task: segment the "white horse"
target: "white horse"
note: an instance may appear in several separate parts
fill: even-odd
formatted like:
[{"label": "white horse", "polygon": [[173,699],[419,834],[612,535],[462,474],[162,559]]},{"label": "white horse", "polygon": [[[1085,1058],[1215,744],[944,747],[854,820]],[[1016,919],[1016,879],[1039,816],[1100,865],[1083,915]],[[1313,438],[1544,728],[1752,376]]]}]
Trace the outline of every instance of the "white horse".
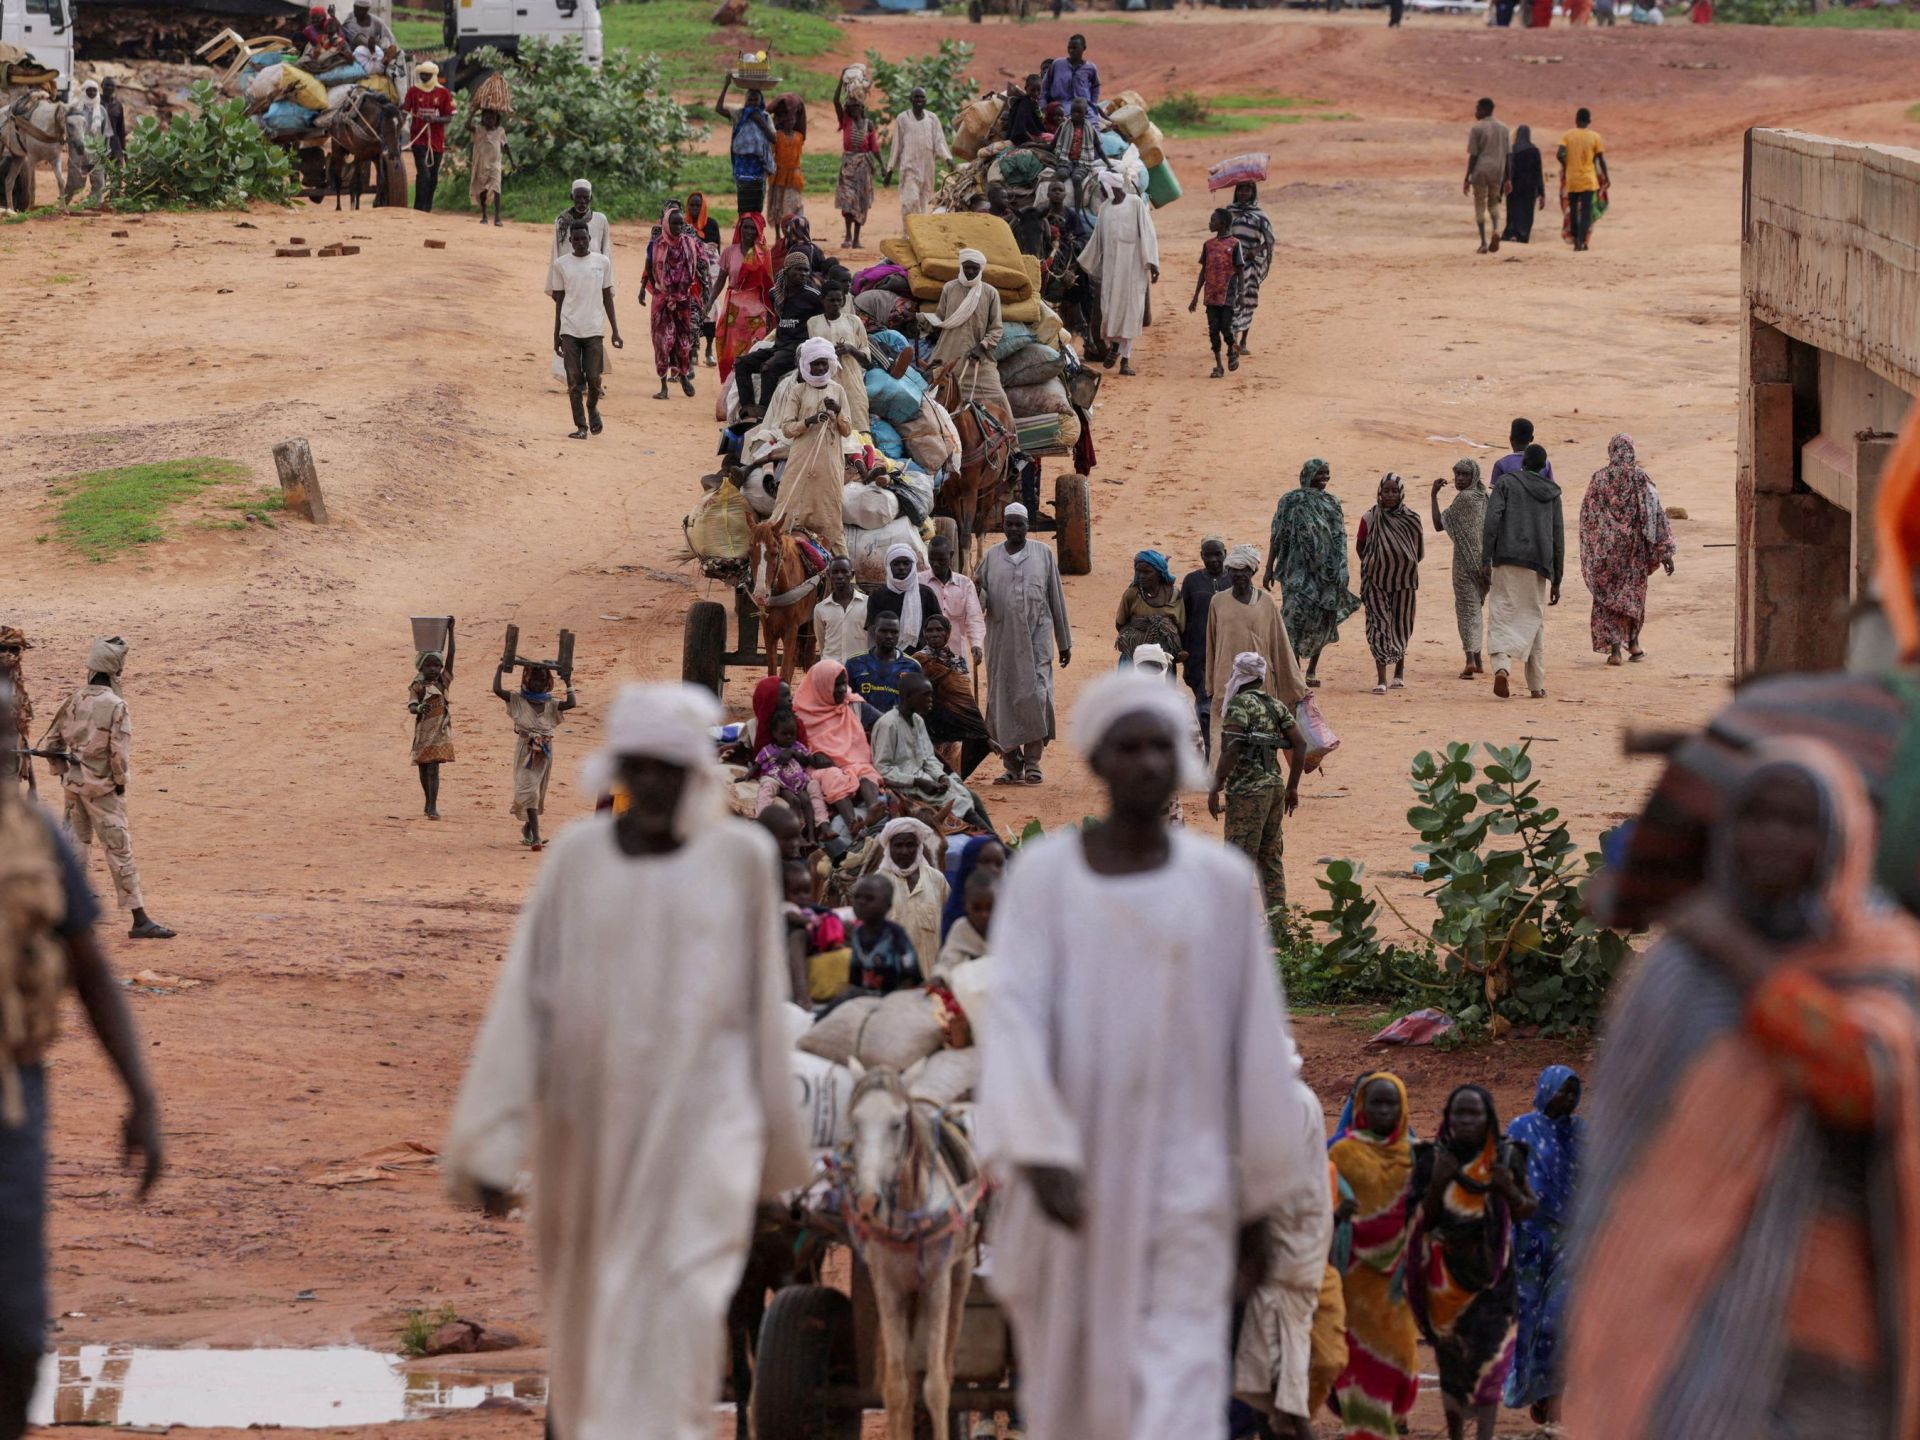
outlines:
[{"label": "white horse", "polygon": [[880,1326],[880,1368],[889,1440],[913,1440],[915,1355],[925,1354],[926,1368],[922,1397],[931,1416],[933,1440],[949,1440],[949,1407],[960,1324],[973,1273],[979,1233],[977,1213],[984,1181],[967,1139],[929,1104],[911,1099],[897,1071],[877,1066],[859,1076],[849,1103],[850,1140],[842,1159],[840,1184],[852,1246],[869,1269]]},{"label": "white horse", "polygon": [[57,189],[64,194],[67,180],[67,106],[46,98],[17,111],[15,97],[9,95],[0,111],[0,211],[11,211],[18,179],[24,174],[27,183],[17,186],[22,195],[31,190],[31,178],[35,168],[43,163],[53,168]]}]

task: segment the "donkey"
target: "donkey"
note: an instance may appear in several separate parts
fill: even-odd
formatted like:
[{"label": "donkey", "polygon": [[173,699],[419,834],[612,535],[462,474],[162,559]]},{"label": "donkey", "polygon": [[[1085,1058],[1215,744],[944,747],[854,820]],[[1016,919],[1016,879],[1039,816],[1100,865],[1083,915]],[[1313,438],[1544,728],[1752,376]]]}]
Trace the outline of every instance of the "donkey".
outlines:
[{"label": "donkey", "polygon": [[927,1366],[921,1395],[931,1418],[933,1440],[950,1440],[949,1411],[960,1322],[971,1282],[979,1235],[978,1209],[984,1182],[969,1142],[928,1104],[911,1099],[898,1072],[881,1066],[860,1073],[849,1103],[850,1139],[841,1164],[841,1190],[852,1247],[868,1268],[876,1300],[880,1330],[880,1361],[888,1440],[912,1440],[915,1428],[914,1366],[918,1339]]},{"label": "donkey", "polygon": [[811,619],[825,580],[825,570],[809,578],[795,539],[770,520],[752,524],[748,556],[752,598],[760,612],[768,675],[776,674],[790,684],[798,664],[800,629]]},{"label": "donkey", "polygon": [[[982,407],[969,403],[961,373],[966,365],[990,362],[960,361],[948,366],[935,380],[935,392],[940,404],[949,412],[960,442],[960,452],[953,461],[955,472],[938,491],[938,509],[955,520],[958,533],[957,563],[963,570],[971,566],[975,539],[985,532],[1005,481],[1016,438]],[[990,434],[987,417],[995,422]]]},{"label": "donkey", "polygon": [[336,197],[336,212],[340,210],[349,170],[352,176],[351,207],[357,211],[370,167],[374,177],[376,205],[383,204],[388,190],[386,179],[403,164],[399,142],[401,109],[376,91],[358,87],[329,117],[326,128],[329,139],[329,187]]},{"label": "donkey", "polygon": [[67,106],[54,100],[35,97],[31,91],[3,96],[4,108],[0,108],[0,211],[11,212],[17,191],[23,198],[35,168],[44,164],[53,168],[57,190],[64,196],[68,181]]}]

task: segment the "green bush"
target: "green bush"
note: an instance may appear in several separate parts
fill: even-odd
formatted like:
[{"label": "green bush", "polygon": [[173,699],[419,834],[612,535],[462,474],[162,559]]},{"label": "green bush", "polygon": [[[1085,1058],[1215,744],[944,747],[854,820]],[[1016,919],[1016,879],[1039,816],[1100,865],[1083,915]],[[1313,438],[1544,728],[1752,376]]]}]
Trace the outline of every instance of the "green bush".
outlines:
[{"label": "green bush", "polygon": [[[528,39],[511,58],[489,47],[476,52],[478,63],[504,73],[513,92],[514,112],[505,122],[514,163],[505,187],[512,192],[516,177],[524,184],[565,185],[578,176],[592,178],[596,189],[654,196],[673,192],[687,151],[705,133],[662,88],[658,57],[611,49],[597,71],[584,63],[577,45]],[[471,107],[461,106],[449,128],[448,169],[462,178],[466,175],[474,117]]]},{"label": "green bush", "polygon": [[106,196],[115,209],[146,212],[164,208],[203,209],[241,209],[253,201],[289,203],[299,191],[289,152],[269,139],[248,113],[244,98],[222,98],[209,81],[195,81],[190,90],[191,111],[177,115],[163,128],[151,114],[140,119],[128,136],[125,160],[113,161],[106,154],[103,136],[93,141],[95,161],[106,167]]},{"label": "green bush", "polygon": [[1163,126],[1181,126],[1204,125],[1213,118],[1213,109],[1207,100],[1189,89],[1164,98],[1150,106],[1149,115],[1154,123]]},{"label": "green bush", "polygon": [[865,60],[876,91],[885,99],[869,102],[876,118],[887,124],[909,108],[910,93],[917,87],[926,89],[928,107],[950,128],[962,109],[974,98],[979,88],[973,78],[964,73],[974,54],[972,44],[942,39],[936,53],[912,57],[897,64],[887,61],[874,49],[867,50]]}]

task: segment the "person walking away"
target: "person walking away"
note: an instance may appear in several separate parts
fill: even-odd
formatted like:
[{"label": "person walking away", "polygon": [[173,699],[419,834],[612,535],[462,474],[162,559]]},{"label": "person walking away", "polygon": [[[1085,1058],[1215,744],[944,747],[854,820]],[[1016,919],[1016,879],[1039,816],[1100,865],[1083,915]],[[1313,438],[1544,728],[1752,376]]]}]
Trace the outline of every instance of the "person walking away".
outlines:
[{"label": "person walking away", "polygon": [[703,277],[700,328],[705,350],[705,364],[710,367],[716,364],[714,344],[716,329],[712,308],[718,301],[721,283],[720,257],[722,252],[722,238],[718,222],[711,216],[705,195],[698,191],[688,194],[684,213],[687,225],[701,246],[702,272]]},{"label": "person walking away", "polygon": [[775,282],[770,252],[765,242],[761,216],[744,212],[736,222],[731,242],[722,253],[720,267],[724,290],[716,293],[710,312],[714,319],[718,356],[718,375],[723,387],[738,360],[772,329],[771,293]]},{"label": "person walking away", "polygon": [[860,244],[861,230],[871,209],[874,192],[874,172],[880,147],[877,128],[868,115],[863,100],[856,98],[842,100],[845,82],[844,75],[835,87],[834,106],[842,142],[842,153],[835,193],[835,202],[842,215],[845,229],[842,248],[855,248]]},{"label": "person walking away", "polygon": [[1501,204],[1511,189],[1509,169],[1510,139],[1506,125],[1494,118],[1495,102],[1490,98],[1481,98],[1476,105],[1476,121],[1468,133],[1467,164],[1462,193],[1472,195],[1479,238],[1479,254],[1497,253],[1501,240]]},{"label": "person walking away", "polygon": [[1577,1264],[1567,1308],[1566,1433],[1650,1437],[1725,1435],[1893,1436],[1907,1433],[1920,1406],[1920,1361],[1905,1340],[1920,1322],[1913,1219],[1920,1207],[1920,1009],[1920,925],[1872,884],[1878,826],[1856,763],[1824,740],[1776,738],[1753,745],[1710,833],[1706,885],[1669,916],[1669,927],[1613,1005],[1593,1079],[1594,1104],[1571,1248]]},{"label": "person walking away", "polygon": [[610,222],[605,214],[592,208],[593,187],[590,180],[582,178],[574,181],[570,191],[570,205],[558,215],[555,223],[553,254],[555,259],[571,251],[571,229],[576,222],[587,224],[589,233],[589,250],[611,258]]},{"label": "person walking away", "polygon": [[610,328],[613,348],[624,348],[615,313],[611,257],[590,250],[590,229],[587,223],[574,221],[570,234],[571,251],[551,263],[548,287],[555,303],[554,350],[562,358],[575,428],[568,438],[584,439],[605,429],[598,411],[605,361],[604,341]]},{"label": "person walking away", "polygon": [[770,112],[774,126],[772,171],[766,197],[766,216],[776,232],[793,216],[803,214],[805,183],[803,160],[806,138],[806,119],[804,103],[796,94],[777,98]]},{"label": "person walking away", "polygon": [[[1524,451],[1535,442],[1535,428],[1531,420],[1517,416],[1511,423],[1509,436],[1510,452],[1494,462],[1489,483],[1496,484],[1503,475],[1524,469]],[[1550,463],[1544,473],[1548,479],[1555,479]]]},{"label": "person walking away", "polygon": [[909,110],[896,116],[893,122],[885,178],[890,185],[898,175],[902,217],[924,213],[930,208],[935,189],[937,164],[954,162],[941,119],[927,110],[925,88],[916,86],[911,92]]},{"label": "person walking away", "polygon": [[1641,645],[1649,577],[1657,568],[1674,573],[1675,546],[1669,521],[1651,478],[1638,464],[1632,437],[1617,433],[1608,444],[1608,465],[1594,473],[1582,502],[1579,524],[1582,576],[1592,595],[1591,630],[1594,651],[1608,654],[1608,665],[1620,666],[1625,658],[1638,663],[1646,655]]},{"label": "person walking away", "polygon": [[121,909],[130,913],[132,939],[172,939],[176,933],[149,916],[132,846],[126,792],[131,780],[131,729],[128,705],[120,693],[129,646],[118,636],[97,638],[89,646],[86,684],[70,694],[54,714],[39,748],[63,752],[72,758],[49,762],[63,784],[64,822],[68,835],[83,854],[98,837]]},{"label": "person walking away", "polygon": [[1305,685],[1318,688],[1317,668],[1325,649],[1339,641],[1338,628],[1362,603],[1349,589],[1349,562],[1342,506],[1330,489],[1331,474],[1328,462],[1315,456],[1301,467],[1298,486],[1280,497],[1271,524],[1263,587],[1269,590],[1277,579],[1282,588],[1284,624],[1293,652],[1305,660]]},{"label": "person walking away", "polygon": [[1261,560],[1254,546],[1240,543],[1229,551],[1226,567],[1232,583],[1228,591],[1215,597],[1209,608],[1206,669],[1212,691],[1215,733],[1224,726],[1225,683],[1233,670],[1234,657],[1249,650],[1260,654],[1268,665],[1263,685],[1267,693],[1291,708],[1306,696],[1310,688],[1294,653],[1280,609],[1253,581]]},{"label": "person walking away", "polygon": [[1389,28],[1399,28],[1402,22],[1404,11],[1405,0],[1388,0],[1388,22]]},{"label": "person walking away", "polygon": [[851,690],[870,710],[883,717],[897,707],[905,678],[919,668],[901,649],[901,626],[899,614],[890,612],[870,617],[870,649],[846,663]]},{"label": "person walking away", "polygon": [[611,707],[589,790],[618,786],[631,801],[624,813],[581,820],[561,833],[525,907],[461,1089],[443,1154],[450,1192],[505,1216],[523,1164],[532,1164],[533,1220],[550,1351],[548,1420],[556,1440],[633,1435],[637,1416],[652,1436],[706,1440],[720,1377],[719,1335],[750,1246],[757,1202],[804,1182],[809,1167],[791,1095],[783,1004],[790,995],[777,849],[762,827],[730,816],[709,732],[722,718],[714,696],[681,684],[627,685]]},{"label": "person walking away", "polygon": [[1486,592],[1483,580],[1482,544],[1489,493],[1483,482],[1478,461],[1467,457],[1454,464],[1452,480],[1456,493],[1444,514],[1440,507],[1440,496],[1448,481],[1443,477],[1434,480],[1430,497],[1434,530],[1448,535],[1453,542],[1452,579],[1456,620],[1466,662],[1459,678],[1467,681],[1484,672],[1484,619]]},{"label": "person walking away", "polygon": [[755,214],[764,216],[767,212],[766,183],[773,170],[775,132],[760,89],[750,89],[737,114],[725,103],[734,78],[728,73],[715,106],[716,114],[731,124],[730,161],[736,189],[736,208],[739,215]]},{"label": "person walking away", "polygon": [[963,644],[975,668],[982,664],[986,631],[985,622],[977,589],[969,576],[953,568],[954,542],[942,533],[936,533],[927,546],[928,568],[920,572],[920,582],[933,594],[940,612],[951,624],[951,636],[957,648]]},{"label": "person walking away", "polygon": [[[1220,820],[1224,791],[1225,840],[1247,854],[1259,877],[1265,912],[1276,943],[1287,930],[1287,896],[1284,869],[1284,819],[1297,809],[1304,753],[1290,711],[1261,688],[1268,669],[1265,658],[1252,651],[1236,654],[1226,688],[1221,750],[1216,760],[1208,800],[1209,814]],[[1277,765],[1277,751],[1288,754],[1284,778]]]},{"label": "person walking away", "polygon": [[452,681],[455,643],[450,626],[445,652],[427,651],[417,658],[416,675],[409,688],[408,710],[415,718],[410,760],[418,769],[423,796],[425,817],[436,822],[440,818],[437,807],[441,766],[455,759],[450,710],[450,686]]},{"label": "person walking away", "polygon": [[[143,1063],[140,1041],[127,1002],[95,935],[100,910],[86,879],[84,865],[46,812],[13,784],[0,784],[0,920],[4,927],[0,965],[0,1440],[17,1440],[25,1434],[48,1331],[45,1230],[48,1193],[49,1080],[46,1059],[60,1025],[62,991],[71,987],[116,1072],[130,1105],[120,1131],[123,1163],[137,1155],[142,1161],[137,1197],[144,1200],[163,1171],[164,1155],[158,1109]],[[16,733],[12,685],[0,677],[0,736]]]},{"label": "person walking away", "polygon": [[1514,1363],[1505,1383],[1503,1402],[1508,1408],[1525,1409],[1536,1424],[1558,1425],[1564,1366],[1559,1352],[1567,1269],[1567,1232],[1585,1144],[1585,1121],[1576,1114],[1583,1089],[1578,1075],[1566,1065],[1548,1065],[1537,1080],[1532,1111],[1512,1122],[1507,1136],[1514,1145],[1527,1147],[1526,1183],[1538,1203],[1533,1214],[1515,1225],[1513,1260],[1516,1290],[1516,1327]]},{"label": "person walking away", "polygon": [[104,198],[105,168],[96,157],[91,141],[104,142],[109,132],[109,119],[96,82],[89,79],[81,85],[79,96],[66,110],[65,133],[68,161],[63,201],[70,202],[84,180],[89,186],[89,199],[97,204]]},{"label": "person walking away", "polygon": [[868,599],[854,584],[852,559],[842,554],[833,556],[828,565],[828,593],[816,603],[813,621],[821,658],[845,663],[866,651]]},{"label": "person walking away", "polygon": [[1222,378],[1221,351],[1224,342],[1229,366],[1237,371],[1240,359],[1234,326],[1238,292],[1243,280],[1246,264],[1240,242],[1231,235],[1231,216],[1224,207],[1214,211],[1210,219],[1211,237],[1203,243],[1195,289],[1189,305],[1189,312],[1193,313],[1204,296],[1207,308],[1208,338],[1215,362],[1209,378]]},{"label": "person walking away", "polygon": [[1610,181],[1602,137],[1591,128],[1591,112],[1583,106],[1576,112],[1575,126],[1562,136],[1557,152],[1562,171],[1562,185],[1567,198],[1572,239],[1576,252],[1590,249],[1590,235],[1596,216],[1596,206],[1605,204]]},{"label": "person walking away", "polygon": [[1509,154],[1509,190],[1507,196],[1507,217],[1501,240],[1529,244],[1536,211],[1545,210],[1545,196],[1542,162],[1538,147],[1533,143],[1529,125],[1515,127]]},{"label": "person walking away", "polygon": [[[1376,668],[1377,682],[1372,693],[1384,694],[1388,688],[1403,689],[1406,654],[1414,626],[1420,562],[1424,557],[1424,531],[1417,513],[1405,503],[1404,481],[1391,471],[1380,479],[1375,506],[1362,517],[1356,533],[1356,550],[1362,566],[1361,598],[1365,611],[1366,636]],[[1394,670],[1390,688],[1386,673],[1389,666]]]},{"label": "person walking away", "polygon": [[1271,270],[1277,243],[1275,232],[1270,220],[1258,203],[1258,191],[1254,182],[1244,181],[1236,184],[1228,211],[1232,236],[1240,242],[1243,263],[1233,305],[1234,343],[1243,359],[1249,354],[1248,337],[1258,306],[1260,290]]},{"label": "person walking away", "polygon": [[1488,644],[1495,672],[1494,693],[1503,699],[1509,696],[1509,668],[1516,659],[1523,662],[1530,696],[1545,698],[1546,610],[1559,603],[1564,564],[1564,526],[1560,488],[1546,475],[1547,456],[1544,448],[1534,443],[1525,450],[1522,469],[1501,474],[1494,485],[1483,530],[1482,557],[1489,583]]},{"label": "person walking away", "polygon": [[845,472],[843,441],[852,431],[844,391],[831,377],[838,363],[831,343],[810,338],[799,345],[799,383],[777,388],[764,423],[792,442],[771,521],[782,533],[805,530],[831,554],[841,551],[844,539],[843,493]]},{"label": "person walking away", "polygon": [[1120,655],[1119,665],[1129,665],[1137,648],[1151,644],[1163,648],[1170,662],[1184,656],[1183,639],[1185,628],[1184,606],[1166,555],[1154,550],[1142,550],[1135,555],[1133,583],[1123,592],[1116,616],[1116,649]]},{"label": "person walking away", "polygon": [[31,757],[24,752],[32,747],[31,724],[34,712],[23,674],[24,650],[33,648],[22,629],[9,625],[0,625],[0,683],[10,687],[12,727],[0,730],[0,743],[11,735],[19,752],[14,758],[17,763],[10,767],[0,767],[0,775],[10,768],[29,794],[38,793]]},{"label": "person walking away", "polygon": [[1289,1029],[1249,863],[1230,848],[1166,821],[1174,796],[1206,785],[1184,697],[1163,679],[1124,669],[1103,674],[1084,689],[1074,712],[1074,739],[1107,797],[1100,819],[1022,846],[996,914],[994,1015],[983,1042],[978,1121],[982,1155],[1001,1186],[995,1215],[994,1288],[1012,1323],[1028,1440],[1156,1440],[1217,1434],[1230,1397],[1230,1307],[1266,1278],[1266,1222],[1325,1186],[1321,1143],[1300,1126]]},{"label": "person walking away", "polygon": [[983,407],[1010,435],[1015,421],[993,356],[1003,337],[1002,302],[998,291],[984,280],[985,254],[972,248],[961,248],[957,256],[959,275],[944,284],[935,312],[920,318],[936,331],[930,366],[947,374],[961,404],[972,403]]},{"label": "person walking away", "polygon": [[496,669],[491,693],[505,703],[516,736],[511,813],[522,822],[521,844],[537,852],[545,847],[538,826],[553,768],[553,742],[561,715],[577,706],[577,698],[570,679],[565,681],[565,700],[556,700],[552,693],[552,672],[545,666],[531,663],[524,668],[520,690],[509,693],[501,682],[512,662],[503,660]]},{"label": "person walking away", "polygon": [[1512,1263],[1514,1224],[1533,1215],[1537,1203],[1527,1187],[1524,1162],[1503,1142],[1492,1095],[1479,1085],[1462,1085],[1450,1094],[1435,1141],[1417,1145],[1409,1190],[1413,1211],[1407,1246],[1406,1291],[1416,1322],[1437,1359],[1449,1440],[1464,1440],[1467,1419],[1473,1419],[1478,1440],[1493,1440],[1501,1396],[1512,1363],[1515,1327],[1515,1274]]},{"label": "person walking away", "polygon": [[1003,510],[1003,541],[987,551],[973,573],[987,624],[987,721],[994,741],[1001,751],[1005,773],[998,783],[1038,785],[1044,778],[1040,763],[1046,744],[1055,737],[1053,654],[1057,645],[1062,668],[1071,664],[1072,636],[1056,559],[1050,548],[1029,539],[1029,517],[1025,505],[1015,501]]},{"label": "person walking away", "polygon": [[932,700],[924,722],[932,743],[947,750],[941,757],[965,782],[993,750],[990,733],[979,704],[967,658],[952,647],[953,625],[944,615],[929,615],[923,623],[921,646],[911,656],[932,687]]},{"label": "person walking away", "polygon": [[1111,365],[1117,355],[1123,376],[1134,374],[1130,361],[1133,342],[1148,324],[1149,285],[1159,280],[1159,254],[1156,230],[1145,200],[1131,193],[1118,173],[1107,171],[1098,176],[1107,199],[1097,215],[1094,231],[1077,259],[1081,269],[1099,285],[1100,335],[1104,345],[1103,364]]},{"label": "person walking away", "polygon": [[415,69],[414,82],[408,89],[402,105],[411,118],[410,144],[415,164],[415,186],[414,209],[425,212],[432,212],[439,174],[444,158],[447,125],[454,113],[455,105],[451,90],[439,82],[437,64],[422,61]]},{"label": "person walking away", "polygon": [[668,202],[658,234],[649,241],[638,300],[641,308],[648,308],[648,294],[652,294],[651,338],[660,386],[653,399],[667,399],[669,380],[677,379],[684,396],[694,396],[693,376],[703,284],[700,245],[677,202]]},{"label": "person walking away", "polygon": [[848,416],[854,433],[864,432],[870,429],[869,401],[864,380],[866,359],[869,354],[868,333],[864,323],[849,306],[846,282],[836,278],[826,282],[821,289],[821,314],[809,318],[806,323],[807,336],[825,340],[833,346],[838,362],[834,378],[842,387],[848,406]]},{"label": "person walking away", "polygon": [[481,111],[478,124],[471,130],[469,165],[470,170],[469,199],[480,210],[480,224],[487,224],[487,200],[492,199],[494,213],[493,224],[498,228],[502,223],[500,205],[503,187],[504,166],[512,160],[500,111],[489,108]]},{"label": "person walking away", "polygon": [[127,128],[124,102],[117,96],[117,80],[110,76],[101,81],[101,100],[107,119],[108,156],[115,162],[124,162],[126,155]]},{"label": "person walking away", "polygon": [[1351,1221],[1352,1241],[1342,1277],[1350,1361],[1333,1387],[1344,1436],[1383,1440],[1399,1435],[1418,1395],[1417,1351],[1418,1329],[1401,1285],[1411,1205],[1408,1183],[1413,1165],[1406,1088],[1399,1078],[1387,1071],[1361,1077],[1351,1098],[1352,1124],[1337,1135],[1328,1153],[1349,1194],[1336,1213],[1339,1220]]},{"label": "person walking away", "polygon": [[1179,592],[1185,620],[1178,653],[1184,654],[1182,677],[1193,694],[1203,756],[1210,757],[1211,713],[1207,700],[1206,643],[1210,610],[1215,595],[1232,584],[1225,568],[1227,549],[1224,540],[1215,535],[1203,540],[1200,550],[1201,566],[1183,576]]}]

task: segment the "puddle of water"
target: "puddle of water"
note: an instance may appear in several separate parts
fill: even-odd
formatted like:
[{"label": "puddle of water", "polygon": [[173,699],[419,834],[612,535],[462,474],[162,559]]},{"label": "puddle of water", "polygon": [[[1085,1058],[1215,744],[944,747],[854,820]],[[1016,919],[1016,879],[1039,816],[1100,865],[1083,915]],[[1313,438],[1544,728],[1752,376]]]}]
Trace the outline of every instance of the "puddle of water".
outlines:
[{"label": "puddle of water", "polygon": [[224,1350],[147,1348],[122,1345],[68,1345],[45,1357],[30,1423],[243,1428],[254,1425],[300,1428],[365,1425],[426,1418],[474,1406],[495,1395],[543,1403],[546,1390],[545,1377],[453,1372],[414,1366],[407,1358],[361,1348]]}]

